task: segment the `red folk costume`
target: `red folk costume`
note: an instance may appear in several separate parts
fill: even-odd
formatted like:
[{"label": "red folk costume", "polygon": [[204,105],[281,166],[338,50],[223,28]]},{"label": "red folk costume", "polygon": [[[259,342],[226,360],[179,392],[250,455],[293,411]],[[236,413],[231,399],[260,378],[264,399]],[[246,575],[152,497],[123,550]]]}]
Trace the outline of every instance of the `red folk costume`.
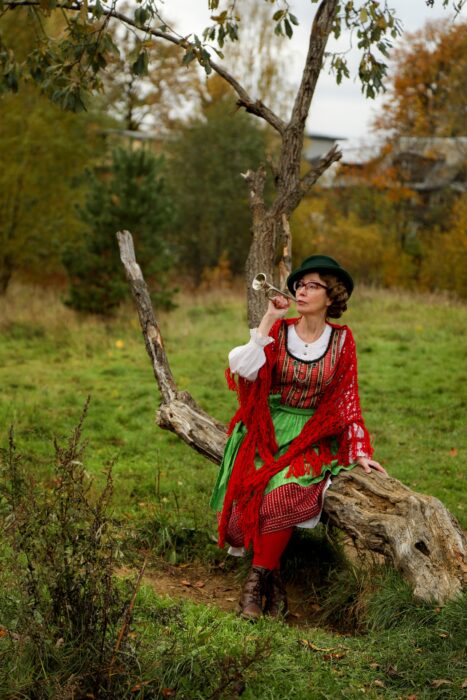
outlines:
[{"label": "red folk costume", "polygon": [[[350,329],[344,325],[328,324],[333,328],[325,354],[314,362],[305,362],[291,356],[287,349],[287,331],[291,324],[298,323],[296,318],[276,321],[269,334],[274,341],[265,347],[266,363],[260,368],[256,381],[249,381],[239,377],[236,382],[229,368],[226,373],[229,388],[238,391],[239,407],[229,426],[230,441],[236,435],[237,446],[230,464],[222,467],[211,503],[219,512],[219,545],[223,546],[226,541],[235,546],[252,544],[255,551],[260,547],[260,534],[278,530],[302,523],[320,513],[324,494],[330,475],[355,466],[355,458],[363,454],[370,458],[373,452],[361,412],[358,389],[355,343]],[[281,448],[271,413],[275,404],[286,411],[300,413],[307,412],[299,432]],[[273,486],[279,477],[280,487]]]}]

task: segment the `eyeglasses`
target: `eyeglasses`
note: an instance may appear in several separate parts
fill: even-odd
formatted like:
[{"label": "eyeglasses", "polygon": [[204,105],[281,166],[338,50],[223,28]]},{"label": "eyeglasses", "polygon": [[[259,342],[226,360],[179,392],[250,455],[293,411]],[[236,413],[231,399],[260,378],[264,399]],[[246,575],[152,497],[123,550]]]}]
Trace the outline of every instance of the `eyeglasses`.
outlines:
[{"label": "eyeglasses", "polygon": [[313,281],[305,282],[301,281],[297,281],[293,283],[293,289],[295,293],[301,290],[305,291],[306,293],[319,290],[321,288],[328,289],[328,287],[318,282]]}]

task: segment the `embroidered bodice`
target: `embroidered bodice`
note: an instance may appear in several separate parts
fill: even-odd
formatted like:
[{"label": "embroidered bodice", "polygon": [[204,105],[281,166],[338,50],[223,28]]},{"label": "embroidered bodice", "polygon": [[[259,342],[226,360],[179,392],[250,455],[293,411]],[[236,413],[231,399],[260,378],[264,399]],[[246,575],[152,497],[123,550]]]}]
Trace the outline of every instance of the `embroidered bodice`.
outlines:
[{"label": "embroidered bodice", "polygon": [[273,370],[271,393],[281,394],[281,403],[300,408],[306,408],[315,407],[334,374],[341,344],[343,331],[333,327],[327,345],[321,356],[310,361],[295,357],[288,348],[287,336],[290,331],[290,327],[283,323],[278,333],[278,354],[276,363]]}]

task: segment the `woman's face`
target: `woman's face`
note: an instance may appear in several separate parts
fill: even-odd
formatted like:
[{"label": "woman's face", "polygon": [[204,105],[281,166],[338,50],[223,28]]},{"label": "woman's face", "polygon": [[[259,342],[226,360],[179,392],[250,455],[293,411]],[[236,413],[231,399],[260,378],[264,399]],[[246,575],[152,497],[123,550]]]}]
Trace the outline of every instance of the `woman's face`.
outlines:
[{"label": "woman's face", "polygon": [[296,298],[297,308],[301,315],[322,316],[325,320],[327,312],[327,308],[331,305],[331,301],[328,297],[325,287],[327,287],[326,283],[321,279],[320,274],[314,271],[303,276],[300,281],[306,284],[308,282],[315,282],[324,286],[314,289],[308,289],[304,287],[297,289],[295,293]]}]

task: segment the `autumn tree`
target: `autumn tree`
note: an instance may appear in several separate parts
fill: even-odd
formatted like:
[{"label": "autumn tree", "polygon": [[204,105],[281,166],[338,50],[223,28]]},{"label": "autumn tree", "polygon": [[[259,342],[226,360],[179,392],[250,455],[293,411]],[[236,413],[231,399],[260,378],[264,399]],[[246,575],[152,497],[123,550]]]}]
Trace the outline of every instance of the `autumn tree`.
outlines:
[{"label": "autumn tree", "polygon": [[[30,82],[22,84],[19,93],[5,92],[0,99],[0,293],[5,293],[13,273],[23,271],[36,276],[63,273],[61,262],[61,249],[64,243],[76,240],[79,235],[79,222],[74,204],[83,200],[86,185],[81,176],[84,169],[102,155],[105,146],[99,131],[109,120],[91,111],[80,115],[64,111],[40,94],[36,86]],[[26,55],[32,44],[34,22],[23,9],[19,16],[7,15],[0,19],[0,30],[5,46],[14,46],[18,55]]]},{"label": "autumn tree", "polygon": [[[168,42],[180,48],[185,66],[196,60],[209,73],[214,71],[229,84],[236,94],[238,105],[268,123],[277,133],[280,143],[280,151],[275,163],[270,164],[276,195],[269,206],[263,198],[268,171],[263,167],[247,171],[245,178],[252,214],[252,239],[246,266],[247,288],[259,268],[274,276],[277,260],[283,257],[280,275],[285,276],[291,264],[289,227],[288,222],[291,214],[324,170],[341,156],[335,148],[304,174],[301,170],[301,156],[305,126],[317,81],[326,57],[326,46],[330,35],[337,37],[344,31],[357,36],[360,55],[358,73],[364,93],[373,98],[382,88],[387,68],[385,60],[393,40],[400,32],[400,23],[392,10],[384,3],[373,0],[354,1],[326,0],[319,1],[311,28],[309,47],[304,69],[296,96],[285,119],[258,98],[251,95],[245,86],[222,65],[222,49],[227,41],[235,41],[242,26],[235,2],[221,7],[218,0],[208,0],[212,24],[205,29],[203,37],[179,35],[162,17],[159,5],[155,0],[146,0],[133,9],[122,11],[122,3],[84,3],[78,0],[72,4],[46,0],[15,0],[4,7],[6,12],[14,12],[25,4],[37,15],[66,11],[67,27],[62,36],[52,39],[41,27],[38,44],[23,63],[17,60],[12,50],[1,52],[5,85],[14,89],[20,77],[31,76],[52,100],[69,109],[83,109],[89,93],[102,87],[102,77],[116,48],[110,28],[111,21],[117,21],[121,26],[134,28],[138,33],[132,69],[137,73],[145,69],[149,59],[147,42],[153,39]],[[275,34],[291,37],[298,20],[285,0],[270,2]],[[345,53],[341,52],[327,57],[338,82],[350,74]],[[249,320],[252,325],[265,310],[264,300],[248,291]],[[450,0],[441,0],[446,7]]]},{"label": "autumn tree", "polygon": [[386,140],[378,158],[368,164],[359,177],[363,186],[339,193],[332,204],[339,206],[347,202],[365,225],[375,221],[388,233],[388,243],[397,242],[401,257],[410,260],[410,266],[403,265],[407,276],[406,283],[452,290],[465,296],[465,288],[457,274],[451,275],[431,273],[437,247],[448,268],[457,269],[458,265],[454,252],[455,244],[448,242],[451,235],[456,241],[458,226],[452,224],[460,212],[457,202],[461,194],[467,159],[467,129],[465,125],[465,92],[467,88],[467,24],[442,22],[436,24],[429,22],[421,31],[405,37],[395,52],[391,68],[388,94],[383,103],[383,110],[374,123],[374,129],[385,130]]},{"label": "autumn tree", "polygon": [[435,23],[429,22],[422,30],[404,37],[404,41],[393,51],[389,87],[381,113],[375,120],[374,125],[376,129],[384,129],[390,131],[392,136],[447,137],[466,136],[467,132],[465,113],[465,96],[467,92],[467,23],[461,22],[451,23],[444,21]]},{"label": "autumn tree", "polygon": [[106,69],[102,76],[103,89],[99,97],[100,108],[111,111],[123,129],[134,131],[148,130],[156,133],[159,140],[167,137],[173,129],[186,122],[188,115],[192,116],[197,113],[203,81],[201,71],[192,66],[187,69],[180,70],[180,52],[177,46],[151,39],[144,42],[144,51],[141,53],[141,45],[134,31],[118,31],[116,26],[112,24],[112,38],[118,51],[110,53]]}]

